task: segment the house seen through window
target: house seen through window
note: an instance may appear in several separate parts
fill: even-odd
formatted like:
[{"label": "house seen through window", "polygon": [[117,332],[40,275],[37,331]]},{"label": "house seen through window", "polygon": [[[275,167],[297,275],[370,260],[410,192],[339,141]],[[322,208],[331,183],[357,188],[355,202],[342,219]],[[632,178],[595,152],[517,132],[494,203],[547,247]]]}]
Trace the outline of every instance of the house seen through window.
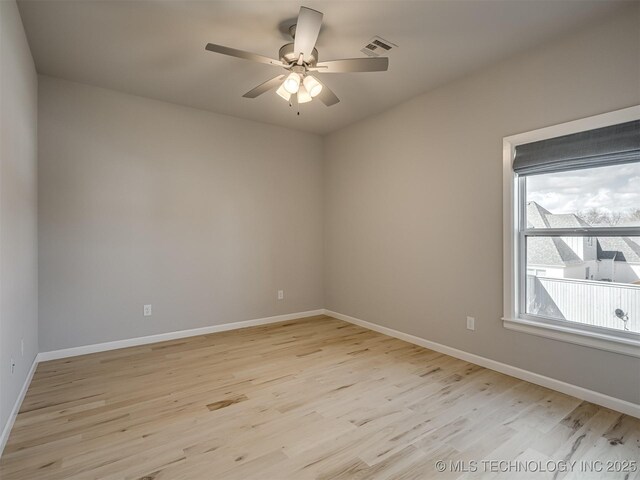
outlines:
[{"label": "house seen through window", "polygon": [[520,209],[525,218],[521,220],[521,240],[526,271],[523,267],[521,311],[526,314],[549,319],[575,323],[593,327],[640,333],[640,161],[626,163],[525,175],[520,179]]}]

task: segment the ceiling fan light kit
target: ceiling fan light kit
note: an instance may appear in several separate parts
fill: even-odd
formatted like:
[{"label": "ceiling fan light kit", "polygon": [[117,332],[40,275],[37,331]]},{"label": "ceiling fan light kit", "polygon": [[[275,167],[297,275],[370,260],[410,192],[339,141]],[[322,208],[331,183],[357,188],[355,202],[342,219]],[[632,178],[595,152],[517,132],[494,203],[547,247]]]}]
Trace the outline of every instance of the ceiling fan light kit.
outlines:
[{"label": "ceiling fan light kit", "polygon": [[276,91],[277,94],[286,101],[288,102],[290,101],[291,95],[284,87],[284,81]]},{"label": "ceiling fan light kit", "polygon": [[322,85],[312,76],[309,75],[304,78],[303,82],[304,86],[309,93],[312,98],[320,94],[322,89]]},{"label": "ceiling fan light kit", "polygon": [[298,104],[307,103],[311,101],[312,101],[312,97],[307,90],[304,85],[301,85],[297,93],[297,100]]},{"label": "ceiling fan light kit", "polygon": [[289,103],[292,95],[296,95],[297,104],[306,103],[317,97],[327,106],[334,105],[341,100],[325,85],[318,79],[308,73],[315,72],[319,74],[330,73],[365,72],[386,71],[388,67],[388,57],[375,57],[346,59],[323,62],[318,63],[318,52],[315,47],[322,23],[323,14],[307,7],[301,7],[296,25],[291,26],[289,31],[295,41],[280,48],[278,60],[249,52],[210,43],[206,45],[206,50],[226,55],[284,68],[289,74],[279,75],[265,82],[243,95],[246,98],[255,98],[269,90],[276,89],[276,93]]},{"label": "ceiling fan light kit", "polygon": [[293,94],[297,93],[299,89],[300,85],[300,74],[296,72],[293,72],[288,75],[283,84],[284,88],[288,93]]}]

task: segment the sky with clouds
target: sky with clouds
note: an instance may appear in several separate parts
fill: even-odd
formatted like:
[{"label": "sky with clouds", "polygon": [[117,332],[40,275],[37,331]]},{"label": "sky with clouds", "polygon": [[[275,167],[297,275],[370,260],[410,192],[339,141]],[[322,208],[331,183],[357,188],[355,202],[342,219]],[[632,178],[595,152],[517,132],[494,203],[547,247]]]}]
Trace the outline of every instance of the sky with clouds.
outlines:
[{"label": "sky with clouds", "polygon": [[531,176],[527,177],[527,200],[536,202],[553,213],[575,213],[593,208],[597,208],[613,212],[627,212],[633,209],[640,209],[640,163],[629,164],[566,172]]}]

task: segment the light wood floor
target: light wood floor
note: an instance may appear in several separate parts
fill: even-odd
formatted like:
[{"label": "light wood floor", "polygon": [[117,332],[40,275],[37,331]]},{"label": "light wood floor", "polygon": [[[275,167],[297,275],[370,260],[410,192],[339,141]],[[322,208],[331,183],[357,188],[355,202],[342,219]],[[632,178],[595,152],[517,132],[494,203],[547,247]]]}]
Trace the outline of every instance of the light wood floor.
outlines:
[{"label": "light wood floor", "polygon": [[[455,472],[436,473],[434,462],[498,460],[546,461],[551,460],[585,461],[640,460],[640,420],[328,317],[314,318],[196,337],[42,363],[38,367],[0,462],[0,479],[143,479],[147,480],[361,478],[388,479],[468,478],[527,478],[522,474],[463,473]],[[530,478],[640,478],[638,472],[587,476],[577,472],[538,474]]]}]

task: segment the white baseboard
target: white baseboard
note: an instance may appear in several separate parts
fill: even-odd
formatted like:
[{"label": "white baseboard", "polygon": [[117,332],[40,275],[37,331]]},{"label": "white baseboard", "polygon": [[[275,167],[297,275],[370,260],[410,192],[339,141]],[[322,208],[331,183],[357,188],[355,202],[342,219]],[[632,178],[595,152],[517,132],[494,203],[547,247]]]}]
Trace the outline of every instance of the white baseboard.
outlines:
[{"label": "white baseboard", "polygon": [[329,316],[417,345],[493,370],[569,395],[636,417],[640,419],[640,404],[633,403],[542,375],[477,355],[434,342],[409,334],[404,333],[396,330],[325,309],[324,313]]},{"label": "white baseboard", "polygon": [[324,309],[319,309],[310,311],[287,314],[263,318],[216,325],[186,330],[171,332],[102,343],[45,352],[39,353],[37,358],[38,362],[53,360],[70,357],[148,344],[177,339],[231,330],[274,323],[324,314]]},{"label": "white baseboard", "polygon": [[636,417],[640,419],[640,405],[629,402],[558,380],[434,342],[379,325],[325,309],[288,314],[186,330],[72,348],[40,353],[36,356],[11,413],[2,431],[0,438],[0,456],[4,448],[37,366],[39,362],[141,345],[176,339],[274,323],[325,314],[338,319],[439,352],[539,385]]},{"label": "white baseboard", "polygon": [[130,347],[189,337],[237,329],[274,323],[320,315],[324,315],[324,309],[307,311],[217,325],[134,338],[116,341],[38,353],[35,358],[11,413],[2,431],[0,438],[0,456],[1,456],[23,400],[30,384],[38,363],[46,361]]},{"label": "white baseboard", "polygon": [[38,358],[36,355],[18,396],[15,402],[12,410],[8,418],[0,436],[0,457],[9,438],[9,435],[17,416],[21,406],[36,369],[38,362]]}]

